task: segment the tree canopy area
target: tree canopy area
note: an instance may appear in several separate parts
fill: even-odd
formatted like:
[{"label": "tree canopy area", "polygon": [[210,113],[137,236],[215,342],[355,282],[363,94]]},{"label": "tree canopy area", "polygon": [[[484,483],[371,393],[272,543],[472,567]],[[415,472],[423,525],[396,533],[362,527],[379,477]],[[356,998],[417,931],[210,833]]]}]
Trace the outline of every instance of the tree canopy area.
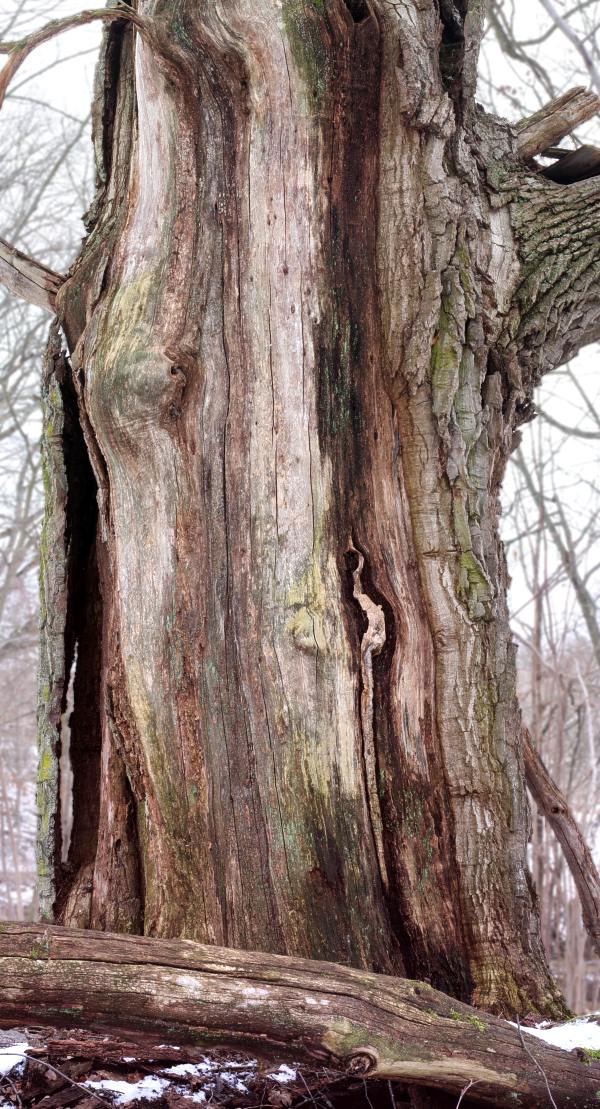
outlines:
[{"label": "tree canopy area", "polygon": [[[530,819],[526,785],[556,838],[582,908],[589,944],[600,958],[600,878],[567,799],[541,760],[542,737],[553,727],[564,750],[572,683],[565,681],[564,714],[544,710],[544,554],[536,553],[529,730],[522,720],[507,595],[509,575],[499,528],[501,484],[542,378],[600,339],[599,268],[600,148],[568,137],[599,114],[594,28],[583,34],[589,4],[565,13],[551,0],[541,5],[584,65],[589,86],[558,89],[547,78],[539,108],[509,122],[477,103],[477,67],[487,22],[512,60],[536,74],[536,51],[515,37],[506,5],[463,0],[140,0],[73,12],[3,37],[0,107],[38,49],[74,27],[103,24],[92,111],[97,190],[85,218],[86,236],[70,267],[0,239],[0,281],[10,294],[53,316],[42,372],[44,510],[40,548],[40,641],[37,883],[41,923],[0,925],[1,1023],[37,1021],[212,1047],[226,1043],[278,1060],[307,1059],[361,1079],[401,1083],[413,1107],[466,1104],[593,1106],[600,1092],[597,1055],[526,1043],[520,1023],[569,1013],[547,958],[559,864],[546,873],[537,822],[534,861],[543,919],[529,865]],[[521,451],[514,469],[541,517],[528,539],[550,534],[585,624],[594,666],[600,663],[592,574],[566,510],[547,510],[548,482]],[[582,651],[575,664],[594,786],[597,762],[590,691]],[[507,94],[488,74],[490,101]]]}]

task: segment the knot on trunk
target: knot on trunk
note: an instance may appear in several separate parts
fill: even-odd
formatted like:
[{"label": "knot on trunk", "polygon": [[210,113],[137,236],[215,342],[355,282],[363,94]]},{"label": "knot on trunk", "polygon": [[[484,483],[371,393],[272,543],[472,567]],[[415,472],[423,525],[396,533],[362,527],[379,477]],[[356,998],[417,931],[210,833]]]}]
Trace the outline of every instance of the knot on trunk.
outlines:
[{"label": "knot on trunk", "polygon": [[374,1049],[369,1047],[364,1047],[349,1055],[344,1062],[345,1069],[348,1074],[356,1076],[365,1077],[370,1074],[376,1069],[378,1062],[378,1056]]}]

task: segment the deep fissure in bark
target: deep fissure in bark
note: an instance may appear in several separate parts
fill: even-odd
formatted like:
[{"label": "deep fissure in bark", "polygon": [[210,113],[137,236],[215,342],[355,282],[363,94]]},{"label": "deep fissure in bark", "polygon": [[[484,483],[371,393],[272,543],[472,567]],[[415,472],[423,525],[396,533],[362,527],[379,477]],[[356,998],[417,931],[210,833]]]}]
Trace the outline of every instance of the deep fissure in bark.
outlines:
[{"label": "deep fissure in bark", "polygon": [[[57,300],[71,355],[82,433],[95,480],[85,493],[97,522],[78,653],[74,724],[90,746],[76,774],[77,797],[91,774],[98,806],[97,841],[83,828],[66,883],[50,862],[43,890],[45,912],[70,923],[316,957],[429,980],[455,996],[507,1012],[558,1012],[560,1004],[541,951],[526,864],[527,812],[506,594],[507,573],[497,527],[499,486],[518,423],[529,415],[533,382],[596,329],[593,249],[575,265],[582,306],[571,333],[568,229],[598,204],[593,180],[563,190],[520,164],[511,130],[475,111],[472,91],[482,17],[479,4],[409,6],[292,0],[255,11],[252,0],[218,4],[145,0],[138,6],[162,50],[117,22],[107,29],[94,109],[99,192],[89,217],[90,237]],[[46,789],[52,813],[60,730],[55,710],[66,689],[65,625],[52,631],[61,661],[43,704],[41,734],[50,758]],[[63,542],[50,574],[65,604],[65,504],[50,496],[47,525]],[[564,252],[547,274],[548,222],[560,227]],[[47,861],[56,849],[47,823],[40,836]]]}]

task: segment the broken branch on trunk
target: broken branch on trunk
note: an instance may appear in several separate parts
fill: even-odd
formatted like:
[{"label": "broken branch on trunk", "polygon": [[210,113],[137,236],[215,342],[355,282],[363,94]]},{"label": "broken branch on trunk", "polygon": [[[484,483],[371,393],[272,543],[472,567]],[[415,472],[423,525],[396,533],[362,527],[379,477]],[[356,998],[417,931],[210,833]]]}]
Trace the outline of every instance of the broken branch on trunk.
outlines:
[{"label": "broken branch on trunk", "polygon": [[223,1043],[270,1057],[320,1061],[353,1075],[396,1080],[460,1095],[468,1082],[477,1087],[476,1101],[483,1105],[513,1106],[517,1096],[524,1107],[547,1104],[546,1077],[558,1102],[588,1109],[597,1103],[596,1092],[600,1083],[600,1065],[535,1040],[525,1053],[516,1029],[502,1020],[477,1011],[421,983],[309,960],[204,946],[195,943],[23,924],[3,924],[0,929],[0,1025],[29,1022],[54,1025],[62,1019],[75,1026],[162,1038],[167,1041],[212,1046]]},{"label": "broken branch on trunk", "polygon": [[519,155],[525,160],[529,160],[537,154],[543,153],[579,126],[600,112],[600,99],[596,93],[582,87],[576,87],[554,99],[537,112],[521,121],[517,126]]},{"label": "broken branch on trunk", "polygon": [[0,284],[4,285],[12,294],[54,314],[56,309],[56,296],[65,278],[61,275],[19,251],[13,246],[0,239]]},{"label": "broken branch on trunk", "polygon": [[596,952],[600,956],[600,877],[590,852],[565,798],[550,776],[539,754],[533,746],[528,729],[523,728],[523,746],[527,784],[538,808],[550,825],[560,843],[579,896],[584,924]]}]

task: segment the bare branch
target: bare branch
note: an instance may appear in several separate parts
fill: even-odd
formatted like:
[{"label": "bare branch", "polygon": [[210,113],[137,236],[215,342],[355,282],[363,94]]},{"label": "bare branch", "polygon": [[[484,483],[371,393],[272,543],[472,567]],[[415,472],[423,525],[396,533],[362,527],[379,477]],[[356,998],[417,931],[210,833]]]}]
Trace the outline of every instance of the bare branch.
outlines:
[{"label": "bare branch", "polygon": [[557,26],[580,55],[588,71],[591,83],[600,92],[600,74],[587,47],[565,17],[558,10],[552,0],[539,0],[541,5],[551,17]]},{"label": "bare branch", "polygon": [[582,87],[577,87],[551,101],[540,110],[517,125],[519,153],[525,161],[544,151],[573,131],[578,126],[600,112],[600,97],[595,93]]},{"label": "bare branch", "polygon": [[128,20],[135,25],[140,33],[149,32],[150,24],[148,20],[143,18],[127,5],[119,4],[113,8],[85,10],[75,15],[51,21],[41,28],[22,39],[11,42],[0,43],[0,54],[10,55],[0,74],[0,108],[3,103],[9,83],[16,72],[35,48],[68,30],[98,20]]},{"label": "bare branch", "polygon": [[11,293],[54,314],[56,296],[64,280],[63,276],[24,254],[0,238],[0,284],[4,285]]},{"label": "bare branch", "polygon": [[587,846],[565,798],[550,776],[540,756],[533,746],[528,729],[523,727],[523,744],[527,784],[539,809],[551,826],[560,843],[579,895],[584,923],[596,951],[600,956],[600,876]]}]

